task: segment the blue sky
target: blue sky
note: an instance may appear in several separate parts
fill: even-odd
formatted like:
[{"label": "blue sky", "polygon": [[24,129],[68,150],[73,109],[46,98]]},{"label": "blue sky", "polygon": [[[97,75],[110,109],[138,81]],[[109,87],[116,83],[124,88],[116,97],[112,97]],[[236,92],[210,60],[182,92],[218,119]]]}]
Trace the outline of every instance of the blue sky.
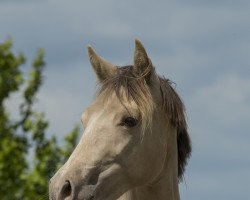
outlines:
[{"label": "blue sky", "polygon": [[[76,0],[70,1],[60,0],[25,0],[21,1],[1,0],[0,5],[0,41],[3,42],[9,35],[13,38],[16,52],[22,51],[30,58],[35,55],[35,51],[40,47],[45,49],[47,66],[45,72],[45,82],[39,94],[39,101],[36,106],[38,110],[45,111],[50,123],[49,134],[55,134],[62,138],[80,118],[81,113],[93,99],[95,87],[95,76],[91,68],[87,57],[86,48],[87,44],[94,46],[98,53],[115,64],[124,65],[132,63],[132,58],[135,38],[139,38],[144,44],[158,72],[177,83],[177,89],[186,104],[188,116],[189,128],[193,143],[193,155],[190,161],[185,177],[185,182],[180,185],[182,200],[221,200],[250,199],[249,189],[250,181],[250,70],[250,1],[244,0],[188,0],[165,1],[135,0],[120,1],[110,0],[103,1],[91,0]],[[16,113],[17,106],[20,101],[20,95],[14,95],[8,104],[11,113]],[[28,70],[26,65],[22,70]]]}]

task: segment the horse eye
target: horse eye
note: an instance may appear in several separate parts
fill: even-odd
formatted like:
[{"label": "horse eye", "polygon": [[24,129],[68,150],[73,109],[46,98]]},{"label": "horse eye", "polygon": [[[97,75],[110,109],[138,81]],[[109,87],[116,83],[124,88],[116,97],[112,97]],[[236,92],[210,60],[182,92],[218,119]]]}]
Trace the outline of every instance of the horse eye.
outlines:
[{"label": "horse eye", "polygon": [[121,124],[121,125],[129,127],[133,127],[137,125],[138,120],[132,117],[127,117],[125,118],[124,118]]}]

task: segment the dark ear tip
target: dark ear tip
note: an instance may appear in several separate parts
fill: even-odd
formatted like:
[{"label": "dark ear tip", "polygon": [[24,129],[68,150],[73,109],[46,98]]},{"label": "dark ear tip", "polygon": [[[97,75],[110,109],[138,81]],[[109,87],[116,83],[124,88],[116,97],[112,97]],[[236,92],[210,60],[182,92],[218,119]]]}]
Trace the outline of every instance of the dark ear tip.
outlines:
[{"label": "dark ear tip", "polygon": [[90,55],[95,54],[95,52],[92,46],[91,45],[87,45],[88,54]]},{"label": "dark ear tip", "polygon": [[135,45],[138,49],[139,46],[139,48],[143,47],[143,46],[140,40],[136,38],[135,41]]},{"label": "dark ear tip", "polygon": [[135,44],[141,43],[139,39],[137,38],[135,38]]},{"label": "dark ear tip", "polygon": [[143,45],[139,39],[135,39],[135,52],[141,52],[147,56],[146,50],[145,49]]}]

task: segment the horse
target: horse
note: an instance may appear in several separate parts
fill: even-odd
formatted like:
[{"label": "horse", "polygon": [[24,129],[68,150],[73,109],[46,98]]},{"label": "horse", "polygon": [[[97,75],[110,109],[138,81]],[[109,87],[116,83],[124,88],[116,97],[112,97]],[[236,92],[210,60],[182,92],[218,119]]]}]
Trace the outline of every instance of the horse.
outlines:
[{"label": "horse", "polygon": [[180,200],[178,184],[182,181],[186,165],[191,153],[191,141],[188,133],[185,107],[175,88],[170,80],[158,75],[142,43],[135,39],[134,64],[120,67],[112,64],[97,54],[91,46],[87,47],[90,62],[96,74],[99,83],[99,87],[94,102],[82,113],[81,120],[84,128],[84,133],[75,149],[67,161],[50,180],[49,191],[50,200]]}]

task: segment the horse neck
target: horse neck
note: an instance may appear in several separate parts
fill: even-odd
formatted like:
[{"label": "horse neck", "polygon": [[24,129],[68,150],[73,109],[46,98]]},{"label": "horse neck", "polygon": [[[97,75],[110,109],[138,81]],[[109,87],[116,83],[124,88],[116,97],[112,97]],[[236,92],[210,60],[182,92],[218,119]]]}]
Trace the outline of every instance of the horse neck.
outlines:
[{"label": "horse neck", "polygon": [[165,163],[163,168],[160,173],[155,179],[152,183],[144,185],[145,186],[138,187],[125,193],[119,200],[150,200],[154,199],[161,200],[180,200],[179,190],[178,185],[178,157],[177,140],[175,132],[173,137],[169,138],[168,143],[168,148],[165,161],[162,161]]}]

